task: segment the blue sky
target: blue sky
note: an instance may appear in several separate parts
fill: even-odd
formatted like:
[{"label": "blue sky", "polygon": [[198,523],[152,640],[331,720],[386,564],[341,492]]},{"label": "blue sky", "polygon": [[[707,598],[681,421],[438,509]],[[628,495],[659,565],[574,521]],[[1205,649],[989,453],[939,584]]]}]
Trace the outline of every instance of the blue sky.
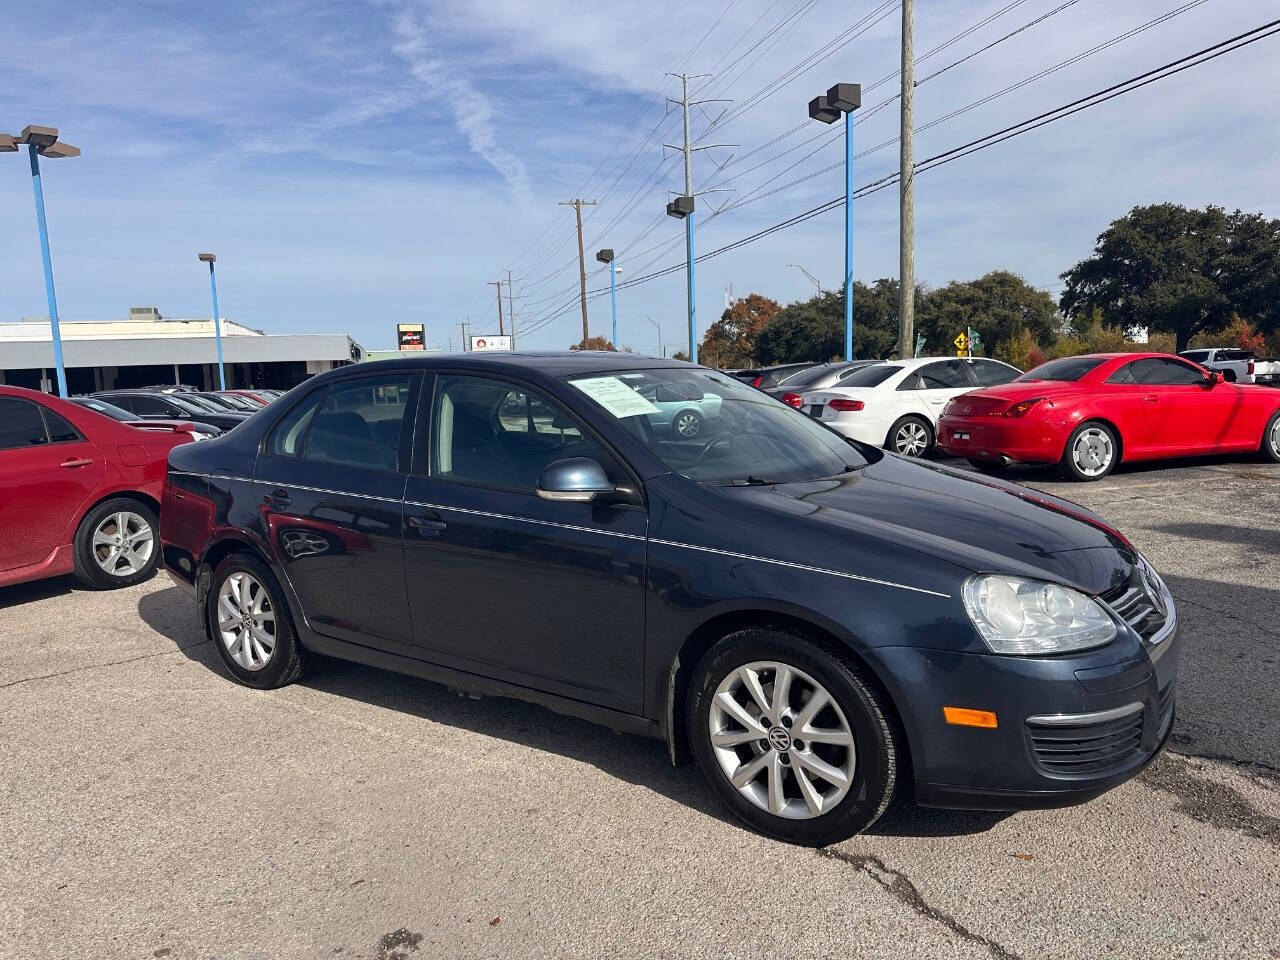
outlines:
[{"label": "blue sky", "polygon": [[[874,0],[715,0],[590,6],[568,0],[191,3],[121,1],[8,5],[0,77],[0,128],[52,124],[85,155],[46,164],[46,191],[61,314],[72,321],[124,317],[129,306],[153,305],[169,316],[209,315],[207,280],[196,251],[217,251],[223,315],[270,332],[349,332],[369,348],[390,346],[396,321],[425,321],[430,345],[446,346],[468,317],[477,332],[496,332],[493,280],[513,268],[522,347],[562,348],[580,336],[572,212],[556,203],[578,195],[603,202],[587,212],[588,264],[602,245],[625,251],[622,279],[683,261],[682,226],[660,214],[681,173],[659,146],[680,136],[678,114],[663,115],[664,78],[706,34],[684,69],[715,74],[701,96],[727,97],[748,108],[707,135],[708,141],[741,144],[698,155],[694,182],[729,180],[734,192],[700,199],[700,208],[754,199],[699,228],[699,251],[720,246],[831,198],[843,189],[838,169],[757,200],[753,198],[840,160],[838,140],[804,159],[821,141],[781,154],[825,129],[814,123],[746,159],[741,156],[804,121],[806,100],[838,80],[873,83],[897,69],[898,15],[894,11],[763,99],[751,97],[880,7]],[[1280,152],[1280,38],[1275,38],[921,177],[917,181],[917,274],[932,285],[1005,267],[1057,292],[1057,275],[1088,251],[1105,224],[1139,202],[1219,203],[1280,216],[1275,158]],[[1206,0],[1169,21],[918,134],[917,157],[928,156],[1258,25],[1280,8],[1257,0]],[[917,125],[931,121],[1172,10],[1178,0],[1080,1],[917,89]],[[794,262],[836,287],[842,268],[842,216],[838,210],[698,266],[700,328],[720,315],[726,286],[792,301],[814,290]],[[25,157],[0,154],[0,322],[46,313]],[[684,325],[684,277],[678,273],[620,292],[619,340],[647,353],[658,348],[653,319],[674,349]],[[897,274],[897,192],[890,188],[858,203],[855,273],[864,281]],[[923,53],[1008,5],[1009,0],[918,0],[916,50]],[[919,79],[1062,4],[1063,0],[1025,0],[918,67]],[[857,163],[856,183],[870,182],[897,166],[897,111],[892,103],[858,126],[858,149],[888,144]],[[609,335],[608,297],[591,302],[591,332]],[[701,136],[723,107],[710,104],[694,113],[694,133]],[[891,80],[865,96],[864,112],[895,90]]]}]

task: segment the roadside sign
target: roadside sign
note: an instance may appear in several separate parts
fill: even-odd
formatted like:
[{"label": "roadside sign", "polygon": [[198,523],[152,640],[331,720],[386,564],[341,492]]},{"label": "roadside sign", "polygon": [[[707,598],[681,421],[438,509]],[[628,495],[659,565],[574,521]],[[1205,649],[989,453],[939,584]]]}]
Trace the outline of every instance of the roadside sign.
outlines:
[{"label": "roadside sign", "polygon": [[957,356],[965,356],[969,345],[969,338],[965,332],[960,332],[953,341],[957,351]]},{"label": "roadside sign", "polygon": [[484,336],[470,336],[470,350],[475,351],[508,351],[512,350],[511,336],[486,335]]},{"label": "roadside sign", "polygon": [[397,349],[403,351],[420,351],[425,350],[425,328],[423,323],[398,323],[397,328]]}]

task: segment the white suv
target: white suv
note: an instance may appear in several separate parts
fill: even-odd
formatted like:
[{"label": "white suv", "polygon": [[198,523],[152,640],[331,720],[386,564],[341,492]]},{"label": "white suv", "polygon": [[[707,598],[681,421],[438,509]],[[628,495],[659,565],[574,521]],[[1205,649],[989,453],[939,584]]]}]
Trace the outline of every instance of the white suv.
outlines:
[{"label": "white suv", "polygon": [[947,402],[954,397],[976,389],[1010,382],[1021,374],[1020,370],[1002,362],[984,358],[939,358],[935,357],[893,361],[863,368],[845,380],[839,387],[805,393],[802,398],[802,410],[846,436],[909,456],[925,456],[934,446],[937,420]]}]

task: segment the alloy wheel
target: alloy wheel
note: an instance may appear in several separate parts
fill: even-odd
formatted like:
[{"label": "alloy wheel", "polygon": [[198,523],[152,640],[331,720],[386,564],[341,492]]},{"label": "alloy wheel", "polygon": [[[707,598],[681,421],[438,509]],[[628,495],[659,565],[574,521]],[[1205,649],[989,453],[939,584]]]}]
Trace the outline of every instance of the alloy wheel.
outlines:
[{"label": "alloy wheel", "polygon": [[1270,434],[1270,442],[1275,455],[1280,459],[1280,417],[1277,417],[1274,422]]},{"label": "alloy wheel", "polygon": [[252,575],[243,571],[235,571],[226,578],[219,591],[217,601],[218,629],[220,638],[233,660],[247,671],[258,671],[265,667],[271,659],[276,647],[276,630],[275,613],[265,587]]},{"label": "alloy wheel", "polygon": [[1097,427],[1090,427],[1079,434],[1072,448],[1072,456],[1076,466],[1083,475],[1089,477],[1101,476],[1110,466],[1114,453],[1111,438],[1105,430]]},{"label": "alloy wheel", "polygon": [[149,561],[155,548],[154,534],[148,521],[138,514],[126,510],[107,515],[94,531],[92,542],[92,554],[99,567],[111,577],[126,577],[135,575],[144,569]]},{"label": "alloy wheel", "polygon": [[924,452],[928,445],[928,431],[921,423],[910,421],[901,425],[895,433],[894,444],[896,452],[905,456],[918,457]]},{"label": "alloy wheel", "polygon": [[708,718],[710,742],[717,762],[730,784],[762,811],[789,819],[811,819],[831,811],[845,798],[853,781],[856,764],[856,749],[849,720],[829,692],[815,678],[791,665],[775,661],[755,661],[739,667],[723,679],[712,698]]}]

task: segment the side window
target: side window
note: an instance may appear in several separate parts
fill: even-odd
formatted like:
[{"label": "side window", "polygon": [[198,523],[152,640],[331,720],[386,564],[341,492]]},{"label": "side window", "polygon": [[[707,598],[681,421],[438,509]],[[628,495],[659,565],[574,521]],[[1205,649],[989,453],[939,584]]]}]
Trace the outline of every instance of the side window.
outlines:
[{"label": "side window", "polygon": [[923,389],[923,383],[919,371],[914,371],[905,376],[896,389],[899,391],[909,391]]},{"label": "side window", "polygon": [[182,414],[158,397],[143,395],[135,395],[127,398],[131,405],[129,409],[141,417],[162,418],[180,418]]},{"label": "side window", "polygon": [[1123,365],[1110,375],[1106,382],[1112,384],[1126,384],[1130,385],[1138,383],[1134,375],[1134,366],[1141,360]]},{"label": "side window", "polygon": [[112,395],[105,398],[100,398],[104,402],[108,402],[129,412],[136,414],[133,403],[133,398],[128,396]]},{"label": "side window", "polygon": [[599,443],[584,433],[562,405],[537,391],[497,380],[474,376],[444,375],[438,378],[432,421],[431,472],[434,477],[490,487],[512,488],[533,493],[542,470],[554,461],[571,457],[587,457],[599,461],[613,477],[620,473]]},{"label": "side window", "polygon": [[317,412],[306,436],[304,459],[388,471],[397,470],[399,441],[410,389],[411,375],[364,378],[336,383],[331,386]]},{"label": "side window", "polygon": [[48,439],[44,422],[36,404],[14,398],[0,398],[0,450],[15,449],[45,445]]},{"label": "side window", "polygon": [[1146,358],[1133,362],[1133,375],[1138,383],[1146,385],[1193,385],[1202,382],[1204,377],[1200,371],[1188,364],[1169,358]]},{"label": "side window", "polygon": [[268,442],[267,451],[271,455],[287,457],[295,457],[301,454],[307,431],[317,409],[327,393],[327,389],[319,389],[312,392],[288,412],[273,429]]},{"label": "side window", "polygon": [[41,407],[50,443],[80,442],[85,439],[72,424],[59,414],[45,407]]},{"label": "side window", "polygon": [[927,364],[918,371],[922,384],[921,389],[953,389],[964,388],[972,386],[966,373],[964,361],[957,359]]},{"label": "side window", "polygon": [[1011,382],[1014,378],[1020,375],[1018,370],[1005,364],[989,360],[975,360],[972,364],[972,371],[979,385],[984,386],[994,386]]}]

